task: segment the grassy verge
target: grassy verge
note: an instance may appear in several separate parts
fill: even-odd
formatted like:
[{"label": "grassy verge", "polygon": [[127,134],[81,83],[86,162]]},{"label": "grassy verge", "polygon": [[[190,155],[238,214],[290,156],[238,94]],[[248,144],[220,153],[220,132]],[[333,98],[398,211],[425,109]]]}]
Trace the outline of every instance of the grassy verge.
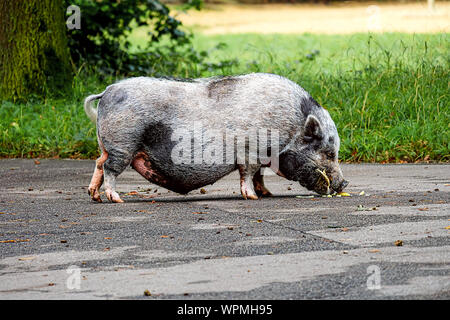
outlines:
[{"label": "grassy verge", "polygon": [[[256,72],[270,72],[285,76],[298,83],[311,93],[316,100],[329,110],[338,128],[342,142],[340,155],[343,161],[387,162],[450,161],[449,44],[449,34],[424,35],[384,34],[371,35],[363,34],[335,36],[321,35],[265,35],[245,34],[239,35],[196,36],[193,41],[198,49],[205,50],[215,47],[220,49],[211,50],[207,60],[218,65],[225,60],[236,60],[235,65],[224,64],[219,73],[223,75]],[[81,101],[88,94],[101,91],[114,79],[108,79],[104,84],[86,72],[77,76],[73,85],[73,94],[65,99],[29,102],[25,104],[14,105],[3,101],[0,111],[0,126],[2,134],[0,145],[0,157],[71,157],[92,158],[98,154],[95,136],[95,129],[84,114]],[[204,71],[201,76],[210,76],[214,72]]]}]

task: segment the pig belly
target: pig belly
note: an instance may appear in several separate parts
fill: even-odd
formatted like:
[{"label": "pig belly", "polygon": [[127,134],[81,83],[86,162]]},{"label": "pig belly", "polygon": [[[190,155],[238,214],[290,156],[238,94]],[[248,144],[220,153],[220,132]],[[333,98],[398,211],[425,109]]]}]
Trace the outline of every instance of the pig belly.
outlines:
[{"label": "pig belly", "polygon": [[132,161],[130,166],[150,182],[158,185],[172,191],[182,194],[186,194],[191,191],[204,186],[215,182],[235,169],[235,165],[227,165],[210,167],[199,165],[174,164],[170,161],[166,161],[164,166],[158,166],[158,160],[153,158],[146,152],[139,152]]}]

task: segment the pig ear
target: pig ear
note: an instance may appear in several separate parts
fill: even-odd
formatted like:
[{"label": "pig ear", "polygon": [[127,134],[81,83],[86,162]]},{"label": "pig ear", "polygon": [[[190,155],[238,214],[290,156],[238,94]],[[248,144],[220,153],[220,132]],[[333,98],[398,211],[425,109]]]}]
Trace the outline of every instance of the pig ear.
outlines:
[{"label": "pig ear", "polygon": [[308,115],[308,116],[305,123],[304,138],[307,140],[320,140],[323,138],[323,134],[322,129],[320,123],[316,117],[312,115]]}]

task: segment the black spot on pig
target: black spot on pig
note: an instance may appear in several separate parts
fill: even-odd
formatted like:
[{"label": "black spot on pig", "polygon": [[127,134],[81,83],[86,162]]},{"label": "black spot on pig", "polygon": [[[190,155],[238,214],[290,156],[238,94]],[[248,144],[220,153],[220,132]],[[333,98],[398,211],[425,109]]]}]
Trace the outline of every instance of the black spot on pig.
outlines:
[{"label": "black spot on pig", "polygon": [[138,137],[139,145],[140,145],[139,149],[144,149],[145,147],[152,146],[153,153],[160,154],[164,158],[171,162],[171,153],[177,142],[172,141],[171,137],[173,133],[173,129],[168,125],[162,122],[156,122],[146,126],[140,137]]}]

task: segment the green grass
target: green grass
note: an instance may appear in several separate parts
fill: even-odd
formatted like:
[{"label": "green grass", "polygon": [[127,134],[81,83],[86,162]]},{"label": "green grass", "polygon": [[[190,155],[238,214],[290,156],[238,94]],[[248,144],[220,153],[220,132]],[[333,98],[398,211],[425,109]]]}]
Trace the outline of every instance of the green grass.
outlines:
[{"label": "green grass", "polygon": [[329,110],[337,125],[342,140],[341,157],[344,161],[391,162],[407,161],[411,162],[429,159],[440,161],[450,161],[449,46],[449,34],[429,35],[381,34],[374,35],[360,34],[342,36],[330,35],[249,35],[196,36],[195,42],[198,48],[205,49],[223,41],[228,46],[220,51],[213,52],[211,59],[216,60],[237,58],[242,63],[232,69],[230,73],[263,72],[273,72],[287,77],[303,86],[320,103]]},{"label": "green grass", "polygon": [[[391,34],[319,35],[265,35],[245,34],[237,35],[197,36],[193,39],[196,49],[209,51],[208,61],[218,64],[222,61],[236,59],[237,63],[231,66],[225,63],[222,68],[203,71],[201,76],[237,74],[253,72],[268,72],[280,74],[300,84],[321,104],[328,109],[337,125],[341,140],[340,158],[344,161],[389,162],[411,162],[427,160],[448,162],[450,158],[449,47],[449,34],[423,35]],[[0,126],[3,134],[0,143],[0,156],[7,157],[92,157],[97,155],[95,129],[83,113],[82,100],[87,94],[102,91],[113,79],[101,84],[94,76],[88,76],[83,71],[74,81],[72,95],[64,100],[51,99],[43,102],[31,102],[16,105],[4,101],[0,110]],[[135,43],[141,41],[138,34]],[[185,74],[194,77],[199,74]]]}]

